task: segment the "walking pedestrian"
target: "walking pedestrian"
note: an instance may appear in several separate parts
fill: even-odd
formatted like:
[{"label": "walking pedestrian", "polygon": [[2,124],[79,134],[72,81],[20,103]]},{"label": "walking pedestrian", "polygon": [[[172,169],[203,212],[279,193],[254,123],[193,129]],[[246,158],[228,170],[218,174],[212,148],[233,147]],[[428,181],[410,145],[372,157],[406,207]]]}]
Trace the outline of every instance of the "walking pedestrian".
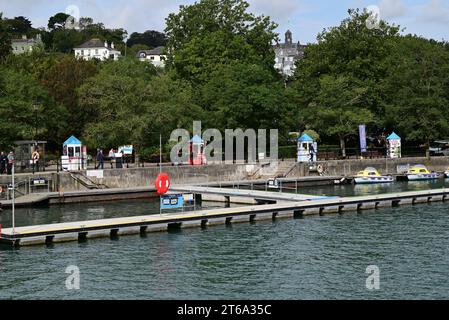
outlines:
[{"label": "walking pedestrian", "polygon": [[10,151],[7,157],[7,173],[9,176],[12,172],[12,168],[14,161],[14,155],[13,151]]},{"label": "walking pedestrian", "polygon": [[112,147],[109,152],[108,156],[110,160],[111,170],[113,167],[113,162],[115,155],[114,147],[113,149]]},{"label": "walking pedestrian", "polygon": [[98,162],[98,166],[95,168],[97,169],[99,168],[104,169],[104,158],[103,153],[101,149],[97,149],[97,152],[96,159]]},{"label": "walking pedestrian", "polygon": [[0,155],[0,174],[4,174],[6,172],[7,162],[7,158],[6,154],[2,151]]}]

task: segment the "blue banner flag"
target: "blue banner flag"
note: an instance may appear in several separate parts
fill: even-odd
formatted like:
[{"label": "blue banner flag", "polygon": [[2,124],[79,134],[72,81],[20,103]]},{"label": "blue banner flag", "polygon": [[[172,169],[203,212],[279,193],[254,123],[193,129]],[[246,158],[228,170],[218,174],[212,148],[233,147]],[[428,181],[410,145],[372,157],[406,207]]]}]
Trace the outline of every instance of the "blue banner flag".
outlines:
[{"label": "blue banner flag", "polygon": [[366,152],[366,132],[365,125],[363,124],[361,125],[359,125],[359,132],[360,144],[360,148],[361,152]]}]

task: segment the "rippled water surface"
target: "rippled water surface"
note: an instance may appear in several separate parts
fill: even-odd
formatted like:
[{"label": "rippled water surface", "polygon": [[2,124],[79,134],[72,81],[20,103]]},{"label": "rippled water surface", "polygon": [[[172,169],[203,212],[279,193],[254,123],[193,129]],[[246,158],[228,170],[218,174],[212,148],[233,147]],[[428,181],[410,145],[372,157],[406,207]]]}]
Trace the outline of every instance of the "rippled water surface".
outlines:
[{"label": "rippled water surface", "polygon": [[[92,239],[82,243],[62,243],[49,246],[22,247],[17,249],[0,248],[0,298],[53,299],[293,299],[367,299],[372,298],[413,299],[449,298],[449,207],[447,203],[433,203],[413,206],[405,206],[337,215],[313,216],[303,218],[217,226],[202,229],[196,228],[167,233],[150,233],[145,236],[124,236],[117,239]],[[94,216],[99,218],[127,214],[145,214],[152,210],[157,212],[157,207],[145,200],[59,206],[46,208],[18,210],[17,218],[21,223],[38,222],[55,222]],[[66,267],[74,264],[80,268],[80,290],[66,290]],[[380,271],[380,290],[366,290],[367,265],[377,265]],[[322,191],[310,189],[307,193],[334,193],[335,187],[324,187]],[[345,194],[360,192],[347,186],[342,189]],[[1,218],[2,223],[8,223],[8,211],[4,211]]]}]

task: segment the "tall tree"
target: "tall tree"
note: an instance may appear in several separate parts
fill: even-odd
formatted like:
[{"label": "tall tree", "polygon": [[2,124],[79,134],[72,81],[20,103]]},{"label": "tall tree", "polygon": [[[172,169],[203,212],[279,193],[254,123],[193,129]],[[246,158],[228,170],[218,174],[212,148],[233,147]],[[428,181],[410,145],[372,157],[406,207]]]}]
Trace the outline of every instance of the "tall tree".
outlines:
[{"label": "tall tree", "polygon": [[29,34],[29,33],[33,28],[32,29],[32,24],[30,20],[23,16],[19,16],[12,19],[7,19],[6,24],[8,25],[10,32],[16,35],[20,35]]},{"label": "tall tree", "polygon": [[122,59],[118,61],[109,63],[103,66],[98,75],[87,80],[78,90],[79,96],[79,112],[85,114],[87,121],[83,136],[87,142],[98,147],[104,148],[124,144],[136,143],[137,141],[135,134],[142,125],[142,121],[145,121],[145,111],[148,100],[145,92],[146,82],[156,74],[156,70],[149,64],[144,62],[133,59]]},{"label": "tall tree", "polygon": [[256,16],[248,11],[249,4],[243,0],[202,0],[192,5],[180,6],[179,13],[171,13],[166,20],[166,28],[167,42],[166,49],[168,56],[168,66],[174,69],[178,75],[184,79],[198,83],[202,83],[207,80],[209,76],[222,65],[234,62],[252,63],[261,65],[268,69],[273,71],[274,52],[271,45],[276,36],[274,30],[277,25],[271,21],[269,17],[263,16]]},{"label": "tall tree", "polygon": [[137,44],[144,45],[149,46],[147,47],[154,48],[160,46],[165,46],[166,41],[166,37],[164,33],[158,31],[152,30],[148,30],[142,33],[135,32],[131,34],[129,39],[127,41],[127,47],[131,47]]},{"label": "tall tree", "polygon": [[387,126],[403,134],[407,140],[425,144],[428,148],[433,139],[440,138],[449,138],[449,77],[449,52],[444,44],[410,35],[400,39],[396,51],[389,57],[391,66],[386,84],[388,91],[388,104],[386,118]]},{"label": "tall tree", "polygon": [[89,78],[97,74],[98,70],[98,66],[93,62],[76,59],[73,55],[69,56],[63,56],[53,63],[45,72],[42,76],[41,82],[48,90],[52,97],[66,108],[68,112],[67,121],[68,127],[61,132],[64,136],[68,136],[72,134],[80,136],[83,131],[85,125],[89,120],[84,112],[81,112],[78,103],[77,89]]},{"label": "tall tree", "polygon": [[240,63],[225,65],[210,75],[210,80],[202,86],[201,95],[203,99],[201,104],[210,116],[207,124],[222,130],[229,128],[268,128],[284,129],[285,125],[285,116],[286,106],[283,93],[283,83],[274,74],[260,66],[252,64]]},{"label": "tall tree", "polygon": [[7,28],[4,21],[2,12],[0,12],[0,61],[1,63],[12,50],[11,45],[11,38],[9,32],[8,34]]},{"label": "tall tree", "polygon": [[[396,39],[399,37],[399,27],[381,21],[376,28],[370,28],[367,21],[371,16],[367,11],[349,10],[349,17],[342,21],[339,26],[328,28],[318,35],[316,44],[309,45],[306,50],[304,59],[298,61],[294,81],[289,84],[289,90],[297,105],[304,122],[303,126],[322,131],[327,139],[339,138],[343,155],[345,156],[346,138],[357,133],[357,125],[362,123],[382,126],[381,121],[373,121],[374,116],[377,120],[383,118],[386,102],[384,82],[390,68],[387,59],[394,49]],[[333,94],[335,101],[331,100]]]},{"label": "tall tree", "polygon": [[317,128],[322,133],[328,136],[334,136],[338,137],[343,157],[346,157],[346,139],[351,136],[355,135],[359,124],[364,124],[369,125],[375,122],[375,118],[373,113],[368,108],[364,107],[366,103],[369,88],[357,85],[357,81],[344,76],[334,77],[328,75],[320,78],[320,87],[318,95],[313,98],[305,112],[305,116],[308,122],[311,123],[313,128]]},{"label": "tall tree", "polygon": [[[14,140],[19,139],[47,139],[51,144],[55,142],[58,132],[64,123],[66,114],[64,108],[54,102],[46,90],[35,80],[26,75],[1,67],[0,74],[0,126],[2,130],[0,137],[0,144],[5,145],[12,145]],[[35,136],[35,130],[37,127],[37,136]]]}]

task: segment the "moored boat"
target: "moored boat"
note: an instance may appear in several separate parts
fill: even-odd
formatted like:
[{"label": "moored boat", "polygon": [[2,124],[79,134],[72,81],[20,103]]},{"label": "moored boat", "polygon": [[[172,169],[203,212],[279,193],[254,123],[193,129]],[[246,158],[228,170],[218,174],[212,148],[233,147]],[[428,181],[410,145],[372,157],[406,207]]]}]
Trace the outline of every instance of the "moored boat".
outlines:
[{"label": "moored boat", "polygon": [[423,165],[415,165],[408,170],[406,175],[409,181],[429,180],[433,179],[437,179],[441,176],[439,174],[435,172],[431,172]]},{"label": "moored boat", "polygon": [[391,176],[384,176],[379,173],[376,169],[371,167],[366,167],[365,170],[358,172],[358,173],[354,178],[354,182],[357,184],[365,184],[380,183],[384,183],[393,182],[394,180],[395,179]]}]

